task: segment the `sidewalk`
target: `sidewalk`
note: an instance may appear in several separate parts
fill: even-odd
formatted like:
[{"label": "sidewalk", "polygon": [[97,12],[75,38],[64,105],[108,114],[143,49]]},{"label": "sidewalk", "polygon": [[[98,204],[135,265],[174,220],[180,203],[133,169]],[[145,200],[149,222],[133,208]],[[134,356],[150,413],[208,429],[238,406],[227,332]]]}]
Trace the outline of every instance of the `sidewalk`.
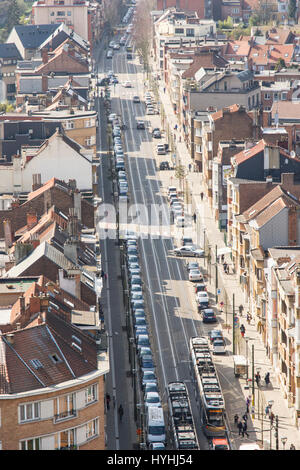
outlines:
[{"label": "sidewalk", "polygon": [[[249,379],[252,377],[252,352],[254,348],[254,375],[259,370],[262,381],[259,389],[255,386],[255,398],[254,409],[250,406],[251,415],[249,415],[248,423],[249,439],[239,438],[233,417],[237,413],[241,419],[246,410],[245,400],[252,393],[252,381],[248,382],[243,378],[238,379],[234,377],[233,370],[232,345],[233,302],[233,293],[234,297],[235,312],[238,316],[238,306],[245,304],[245,297],[240,285],[238,276],[230,270],[231,274],[224,274],[222,265],[218,265],[218,286],[221,292],[218,298],[218,303],[224,301],[224,312],[218,312],[221,323],[227,343],[228,352],[222,364],[222,374],[225,380],[230,383],[230,391],[225,395],[227,414],[236,449],[243,442],[257,442],[266,449],[285,448],[280,438],[287,437],[285,449],[289,449],[292,443],[300,451],[300,434],[293,421],[292,412],[282,394],[278,381],[271,364],[266,354],[265,348],[253,320],[249,326],[246,320],[246,309],[244,309],[244,316],[239,318],[240,326],[243,322],[246,329],[245,339],[241,337],[239,329],[237,329],[236,340],[236,354],[247,355],[250,363],[249,372]],[[192,162],[185,142],[179,142],[179,130],[174,130],[176,124],[178,125],[168,94],[163,89],[163,84],[160,84],[159,91],[161,106],[164,110],[165,119],[168,123],[168,132],[166,121],[164,127],[167,135],[176,133],[177,163],[186,167],[186,179],[192,200],[192,210],[196,215],[196,222],[193,226],[193,240],[202,247],[205,239],[205,249],[211,243],[211,264],[210,269],[213,274],[210,280],[212,293],[216,292],[213,278],[215,273],[215,245],[218,249],[226,247],[223,234],[218,229],[207,201],[201,200],[202,184],[201,173],[188,172],[189,166]],[[272,410],[275,416],[278,416],[278,441],[276,441],[274,428],[270,430],[270,420],[265,414],[265,408],[268,403],[272,403]],[[170,172],[161,172],[161,177],[165,190],[170,183]],[[264,383],[265,372],[270,372],[270,383],[267,388]],[[226,254],[225,259],[230,265],[230,255]],[[161,118],[157,115],[157,122]],[[171,178],[173,185],[175,178]],[[229,328],[225,327],[227,321]],[[221,307],[217,303],[215,307]]]}]

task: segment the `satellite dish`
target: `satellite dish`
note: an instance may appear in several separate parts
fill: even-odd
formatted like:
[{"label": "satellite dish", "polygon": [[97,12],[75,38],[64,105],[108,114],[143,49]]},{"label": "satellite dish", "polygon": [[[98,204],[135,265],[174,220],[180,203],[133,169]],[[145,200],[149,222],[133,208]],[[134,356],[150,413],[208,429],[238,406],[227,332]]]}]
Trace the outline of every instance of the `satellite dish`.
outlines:
[{"label": "satellite dish", "polygon": [[295,158],[296,154],[295,151],[291,151],[290,154],[291,157],[294,158]]}]

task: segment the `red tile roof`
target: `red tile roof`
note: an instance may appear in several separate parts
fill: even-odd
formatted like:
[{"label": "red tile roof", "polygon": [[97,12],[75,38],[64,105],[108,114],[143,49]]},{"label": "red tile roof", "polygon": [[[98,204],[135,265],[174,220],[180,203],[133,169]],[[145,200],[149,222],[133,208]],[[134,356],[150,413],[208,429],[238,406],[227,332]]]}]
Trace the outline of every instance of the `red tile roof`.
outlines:
[{"label": "red tile roof", "polygon": [[267,65],[271,64],[273,65],[277,63],[279,59],[283,58],[287,66],[292,62],[295,48],[293,44],[275,45],[267,45],[269,44],[262,45],[258,45],[256,44],[252,46],[248,57],[251,62],[256,65]]}]

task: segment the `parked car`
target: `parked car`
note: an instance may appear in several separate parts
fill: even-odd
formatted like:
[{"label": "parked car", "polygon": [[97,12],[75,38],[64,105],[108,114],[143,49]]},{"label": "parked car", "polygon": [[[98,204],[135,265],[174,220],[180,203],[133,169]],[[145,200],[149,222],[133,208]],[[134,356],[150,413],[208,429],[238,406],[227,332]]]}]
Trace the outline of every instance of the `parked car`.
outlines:
[{"label": "parked car", "polygon": [[148,334],[139,334],[137,338],[137,347],[138,349],[142,347],[150,347],[150,343],[149,336]]},{"label": "parked car", "polygon": [[214,330],[210,330],[208,334],[210,341],[211,345],[213,343],[215,339],[223,339],[223,335],[222,331],[217,329],[212,329]]},{"label": "parked car", "polygon": [[202,319],[203,323],[210,323],[217,322],[217,320],[214,310],[210,308],[207,308],[202,311]]},{"label": "parked car", "polygon": [[142,279],[140,275],[134,274],[136,275],[132,275],[130,280],[131,286],[134,285],[139,284],[137,285],[142,285]]},{"label": "parked car", "polygon": [[206,291],[206,285],[203,283],[197,283],[195,286],[195,293]]},{"label": "parked car", "polygon": [[140,299],[139,300],[135,300],[131,301],[131,305],[134,312],[137,308],[138,309],[144,308],[145,304],[144,305],[144,300]]},{"label": "parked car", "polygon": [[150,370],[154,371],[155,369],[153,361],[152,355],[142,355],[141,358],[140,363],[142,371],[146,370]]},{"label": "parked car", "polygon": [[198,281],[202,280],[202,275],[199,269],[191,269],[189,272],[188,277],[189,275],[189,280],[192,282]]},{"label": "parked car", "polygon": [[138,353],[140,360],[142,356],[145,356],[152,355],[151,348],[149,347],[141,347],[138,352]]},{"label": "parked car", "polygon": [[207,298],[198,298],[197,300],[197,304],[198,312],[200,312],[204,310],[209,308],[209,299]]},{"label": "parked car", "polygon": [[154,109],[154,108],[149,106],[148,108],[147,106],[146,114],[149,115],[153,115],[155,114]]},{"label": "parked car", "polygon": [[162,170],[170,170],[170,166],[168,161],[164,161],[160,163],[159,169]]},{"label": "parked car", "polygon": [[137,121],[137,129],[141,130],[145,130],[145,125],[144,121]]},{"label": "parked car", "polygon": [[154,138],[161,138],[161,133],[159,129],[154,129],[156,130],[153,130],[152,134]]},{"label": "parked car", "polygon": [[196,295],[196,302],[198,302],[198,301],[203,299],[207,299],[208,303],[209,301],[209,297],[207,292],[205,291],[201,291],[203,292],[198,292]]},{"label": "parked car", "polygon": [[175,248],[173,251],[174,254],[178,256],[200,257],[202,257],[204,254],[204,250],[198,249],[193,248],[195,247],[187,246],[183,246],[181,247]]},{"label": "parked car", "polygon": [[108,117],[108,121],[110,122],[114,122],[112,121],[117,118],[117,114],[115,113],[111,113]]},{"label": "parked car", "polygon": [[158,146],[157,144],[157,154],[160,155],[165,155],[166,153],[165,146],[163,144],[159,144]]},{"label": "parked car", "polygon": [[151,382],[152,383],[157,383],[157,379],[156,374],[152,371],[142,371],[142,387],[145,388],[146,384]]},{"label": "parked car", "polygon": [[140,103],[140,99],[139,96],[133,96],[133,103]]},{"label": "parked car", "polygon": [[159,394],[156,392],[147,392],[145,395],[145,405],[146,409],[150,406],[160,406],[161,408],[161,403]]},{"label": "parked car", "polygon": [[226,350],[225,343],[224,339],[221,339],[217,338],[213,341],[212,346],[213,355],[214,354],[226,354]]},{"label": "parked car", "polygon": [[124,87],[127,88],[131,88],[132,86],[130,81],[126,81],[124,84]]},{"label": "parked car", "polygon": [[160,442],[152,442],[151,444],[150,442],[149,448],[150,450],[161,451],[159,450],[164,450],[166,449],[164,443]]},{"label": "parked car", "polygon": [[188,272],[193,269],[199,269],[199,265],[198,262],[192,261],[193,262],[188,262],[187,264],[187,268]]},{"label": "parked car", "polygon": [[145,395],[148,392],[157,392],[158,394],[158,388],[157,383],[153,382],[148,382],[145,387]]}]

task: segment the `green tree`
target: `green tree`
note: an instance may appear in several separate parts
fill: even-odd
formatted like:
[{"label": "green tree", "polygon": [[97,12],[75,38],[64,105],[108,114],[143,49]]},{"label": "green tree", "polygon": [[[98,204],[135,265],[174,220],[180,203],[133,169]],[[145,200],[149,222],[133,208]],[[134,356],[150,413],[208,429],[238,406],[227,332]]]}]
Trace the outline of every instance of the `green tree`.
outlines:
[{"label": "green tree", "polygon": [[296,0],[289,0],[288,7],[288,14],[289,18],[294,19],[295,19],[296,11],[297,7]]},{"label": "green tree", "polygon": [[279,58],[277,62],[275,68],[276,71],[280,71],[282,69],[286,67],[286,66],[285,62],[283,58]]},{"label": "green tree", "polygon": [[19,20],[22,13],[18,0],[11,0],[11,3],[10,8],[8,14],[6,25],[7,31],[10,32],[13,27],[18,24],[19,24]]}]

